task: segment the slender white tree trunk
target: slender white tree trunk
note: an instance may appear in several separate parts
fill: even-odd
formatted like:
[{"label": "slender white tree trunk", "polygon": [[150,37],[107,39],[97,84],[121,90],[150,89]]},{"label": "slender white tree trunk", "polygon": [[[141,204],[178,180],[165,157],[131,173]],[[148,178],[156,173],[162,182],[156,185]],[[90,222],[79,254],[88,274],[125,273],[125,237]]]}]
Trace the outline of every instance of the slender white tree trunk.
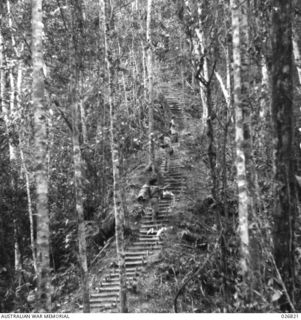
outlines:
[{"label": "slender white tree trunk", "polygon": [[146,57],[144,45],[142,40],[141,42],[142,54],[142,64],[143,78],[144,94],[145,101],[147,101],[147,81],[146,64]]},{"label": "slender white tree trunk", "polygon": [[[10,95],[10,99],[9,100],[10,102],[8,114],[10,117],[12,121],[13,120],[15,116],[15,81],[13,72],[14,66],[12,61],[10,62],[9,71]],[[13,34],[13,26],[11,14],[11,10],[10,1],[8,0],[7,1],[8,23],[10,29],[11,35],[11,44],[16,56],[18,56],[18,52],[16,47],[15,38]],[[13,143],[12,142],[12,138],[9,138],[9,147],[10,159],[11,163],[15,161],[17,158],[17,154],[16,149]]]},{"label": "slender white tree trunk", "polygon": [[154,119],[153,110],[153,74],[152,51],[152,42],[150,24],[151,24],[152,8],[152,0],[147,0],[147,12],[146,31],[147,53],[147,64],[148,86],[148,108],[149,114],[148,112],[149,122],[149,164],[153,166],[155,161],[154,143],[153,138]]},{"label": "slender white tree trunk", "polygon": [[296,29],[297,28],[293,28],[293,49],[294,59],[298,75],[299,83],[300,86],[301,84],[301,54],[299,46],[300,41],[300,37]]},{"label": "slender white tree trunk", "polygon": [[[7,116],[7,108],[5,105],[5,76],[4,65],[5,67],[4,58],[4,41],[2,33],[2,29],[0,27],[0,107],[3,113],[5,122],[7,122],[6,118]],[[3,17],[2,13],[0,13],[0,21],[1,21]]]},{"label": "slender white tree trunk", "polygon": [[[127,93],[126,82],[124,73],[122,73],[122,83],[124,94],[124,99],[125,107],[127,111],[127,112],[129,116],[129,110]],[[120,58],[121,56],[121,48],[119,40],[118,42],[118,51]]]},{"label": "slender white tree trunk", "polygon": [[81,273],[81,278],[83,306],[83,313],[90,313],[89,281],[87,257],[87,249],[85,229],[84,210],[84,205],[83,201],[84,197],[83,180],[83,162],[80,145],[80,131],[79,127],[80,123],[84,118],[81,119],[80,109],[82,101],[82,95],[83,73],[81,69],[83,62],[83,26],[84,22],[83,11],[83,5],[82,0],[75,0],[72,9],[72,16],[73,32],[77,32],[73,36],[74,43],[70,44],[71,63],[70,67],[73,70],[70,91],[70,99],[72,114],[72,133],[73,153],[74,175],[75,202],[78,225],[78,239],[79,261]]},{"label": "slender white tree trunk", "polygon": [[87,144],[88,140],[87,131],[86,114],[85,108],[84,105],[83,88],[83,82],[82,78],[83,78],[81,75],[80,92],[79,103],[80,111],[80,115],[82,131],[83,143],[86,144]]},{"label": "slender white tree trunk", "polygon": [[99,6],[100,14],[104,36],[105,56],[108,84],[108,99],[110,111],[110,142],[112,159],[113,179],[113,196],[114,206],[115,226],[116,248],[119,268],[120,286],[120,290],[119,294],[120,300],[120,312],[124,313],[128,312],[127,299],[127,286],[126,284],[127,280],[126,273],[125,254],[124,231],[125,222],[121,192],[120,166],[120,162],[118,148],[117,139],[115,131],[115,114],[113,96],[113,74],[114,70],[112,68],[110,56],[111,53],[108,46],[108,41],[110,40],[107,35],[108,31],[106,21],[106,0],[99,0]]},{"label": "slender white tree trunk", "polygon": [[235,129],[236,153],[236,162],[238,194],[239,205],[238,209],[239,213],[239,225],[240,247],[241,254],[240,263],[241,274],[245,277],[248,275],[249,269],[249,258],[250,260],[249,245],[248,218],[249,203],[250,204],[247,180],[246,165],[246,156],[244,148],[245,139],[244,133],[243,93],[242,89],[244,78],[242,63],[244,58],[242,52],[242,46],[246,45],[241,41],[242,28],[246,28],[245,23],[245,19],[241,19],[245,13],[242,12],[244,4],[242,0],[231,0],[232,24],[233,48],[233,58],[234,68],[233,72],[234,82],[234,98],[235,118],[236,122]]},{"label": "slender white tree trunk", "polygon": [[266,116],[271,113],[269,99],[269,78],[267,65],[266,58],[263,54],[261,57],[261,91],[260,110],[260,114],[259,112],[260,117],[266,121]]},{"label": "slender white tree trunk", "polygon": [[85,314],[90,312],[89,296],[88,271],[86,245],[85,224],[84,217],[83,194],[83,188],[82,165],[82,159],[80,147],[79,130],[79,125],[78,96],[76,93],[76,89],[77,87],[75,83],[74,88],[72,92],[72,126],[73,132],[72,136],[73,146],[73,152],[75,192],[76,209],[78,221],[78,234],[79,256],[80,263],[82,275],[82,284],[83,306],[83,310]]},{"label": "slender white tree trunk", "polygon": [[32,254],[33,262],[33,266],[36,273],[37,273],[37,267],[36,248],[36,242],[34,236],[34,227],[33,212],[32,199],[30,189],[30,180],[28,171],[26,165],[24,155],[22,148],[22,141],[23,140],[19,139],[20,151],[21,164],[23,173],[24,174],[26,187],[27,201],[28,210],[30,226],[30,243]]},{"label": "slender white tree trunk", "polygon": [[35,169],[36,189],[37,201],[36,199],[37,212],[37,252],[38,274],[38,292],[36,301],[37,307],[37,311],[42,312],[51,311],[50,278],[49,238],[50,238],[49,227],[48,196],[48,190],[47,169],[45,161],[46,156],[47,134],[45,119],[46,119],[46,109],[44,93],[43,56],[43,41],[42,0],[32,0],[32,50],[33,72],[32,95],[34,114]]},{"label": "slender white tree trunk", "polygon": [[[195,30],[197,37],[198,41],[197,45],[198,49],[198,55],[202,60],[203,58],[203,65],[200,74],[207,83],[209,80],[208,59],[205,53],[205,48],[206,48],[204,32],[201,19],[202,13],[201,5],[199,2],[198,7],[198,26]],[[202,101],[202,128],[203,134],[205,133],[207,128],[208,110],[209,106],[208,105],[207,93],[208,89],[205,84],[200,81],[199,82],[201,99]]]}]

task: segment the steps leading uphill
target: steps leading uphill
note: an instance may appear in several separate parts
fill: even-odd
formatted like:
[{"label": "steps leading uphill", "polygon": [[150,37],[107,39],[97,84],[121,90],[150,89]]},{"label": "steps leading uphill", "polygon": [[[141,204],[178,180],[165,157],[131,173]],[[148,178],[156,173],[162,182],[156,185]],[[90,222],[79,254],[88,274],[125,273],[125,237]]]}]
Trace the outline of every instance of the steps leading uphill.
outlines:
[{"label": "steps leading uphill", "polygon": [[[181,139],[181,134],[179,142],[173,145],[175,151],[170,159],[169,168],[166,168],[166,159],[162,163],[161,170],[164,174],[164,178],[165,194],[159,202],[159,214],[154,221],[151,212],[146,212],[141,219],[138,237],[136,240],[126,247],[125,255],[127,283],[128,287],[138,280],[150,256],[160,251],[162,246],[159,234],[161,229],[167,226],[172,219],[174,202],[178,201],[184,188],[183,177],[181,173],[181,158],[179,154],[176,150],[180,147]],[[120,289],[118,265],[114,262],[114,266],[108,270],[95,290],[91,292],[90,299],[90,304],[91,312],[119,312],[119,293]],[[169,95],[167,95],[170,110],[174,117],[180,132],[184,127],[183,114],[179,104],[173,99],[169,99]],[[129,305],[129,310],[131,313],[131,308]]]}]

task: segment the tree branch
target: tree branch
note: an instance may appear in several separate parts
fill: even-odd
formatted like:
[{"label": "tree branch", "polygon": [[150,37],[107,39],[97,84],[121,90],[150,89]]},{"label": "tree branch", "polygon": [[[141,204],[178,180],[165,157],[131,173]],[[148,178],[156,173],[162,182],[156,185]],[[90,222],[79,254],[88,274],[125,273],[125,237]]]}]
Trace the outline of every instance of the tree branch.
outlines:
[{"label": "tree branch", "polygon": [[219,83],[223,94],[226,102],[227,104],[227,106],[229,106],[230,100],[230,94],[226,87],[220,74],[216,71],[214,71],[214,73]]},{"label": "tree branch", "polygon": [[61,111],[60,105],[58,101],[54,99],[55,100],[52,100],[53,103],[56,109],[57,109],[64,120],[71,132],[73,132],[73,130],[72,126],[70,122],[62,110]]},{"label": "tree branch", "polygon": [[60,0],[57,0],[57,4],[59,8],[61,17],[66,31],[67,31],[68,33],[69,29],[67,25],[66,21],[62,8],[60,4]]},{"label": "tree branch", "polygon": [[177,305],[177,300],[179,296],[183,291],[187,284],[203,269],[215,252],[215,249],[216,251],[220,239],[222,235],[223,230],[222,229],[215,243],[214,248],[211,253],[212,254],[208,254],[206,259],[196,270],[191,272],[191,274],[187,279],[182,285],[178,291],[174,299],[174,310],[176,314],[178,312]]}]

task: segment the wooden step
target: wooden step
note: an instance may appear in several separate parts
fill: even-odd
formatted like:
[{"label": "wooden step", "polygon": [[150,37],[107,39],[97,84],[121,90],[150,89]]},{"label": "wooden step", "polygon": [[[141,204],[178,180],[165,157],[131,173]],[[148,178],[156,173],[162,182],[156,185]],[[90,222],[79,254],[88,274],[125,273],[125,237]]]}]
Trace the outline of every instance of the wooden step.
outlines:
[{"label": "wooden step", "polygon": [[[162,209],[166,210],[165,211],[170,209],[170,207],[165,208],[161,208],[160,207],[159,205],[159,215],[158,213],[157,218],[161,219],[164,218],[162,219],[166,218],[166,213],[164,212],[160,212],[160,209],[162,210]],[[141,220],[141,222],[146,221],[150,221],[148,220],[152,219],[152,214],[147,214],[143,216]]]},{"label": "wooden step", "polygon": [[[135,271],[137,272],[131,271],[127,272],[126,271],[126,275],[127,279],[128,277],[130,278],[131,276],[131,279],[136,278],[141,274],[141,271]],[[117,280],[118,279],[119,281],[119,274],[115,273],[117,274],[113,274],[111,277],[112,281],[113,279]]]},{"label": "wooden step", "polygon": [[101,300],[103,299],[101,298],[111,298],[116,300],[116,299],[119,295],[119,287],[118,290],[108,290],[98,293],[94,293],[96,294],[91,295],[90,299],[90,303],[97,302]]},{"label": "wooden step", "polygon": [[125,261],[134,261],[138,260],[136,261],[141,260],[139,261],[145,260],[147,256],[145,255],[130,255],[132,256],[127,256],[125,257]]},{"label": "wooden step", "polygon": [[[117,305],[116,302],[110,303],[101,302],[97,303],[94,303],[94,304],[90,306],[90,311],[91,313],[102,312],[109,309],[117,309]],[[79,308],[82,310],[83,306],[81,305]],[[119,304],[119,299],[118,302]]]},{"label": "wooden step", "polygon": [[[150,225],[146,226],[142,226],[140,231],[140,235],[144,235],[147,234],[148,231],[153,229],[154,231],[155,232],[150,234],[156,236],[158,231],[163,228],[163,224],[162,226],[158,228],[156,224],[154,224],[153,227],[148,226]],[[145,231],[145,233],[141,232],[144,231]]]},{"label": "wooden step", "polygon": [[130,246],[125,253],[126,257],[135,256],[145,256],[149,255],[150,252],[148,250],[136,251],[130,251]]},{"label": "wooden step", "polygon": [[146,259],[140,259],[135,261],[130,260],[132,261],[127,261],[125,262],[126,268],[136,266],[134,267],[139,267],[143,266],[146,262]]},{"label": "wooden step", "polygon": [[[147,247],[152,250],[153,253],[156,250],[161,250],[162,246],[160,245],[152,245],[148,244]],[[141,248],[144,248],[144,250],[146,246],[144,245],[140,245],[139,243],[134,247],[133,246],[132,250],[135,250],[136,247],[137,250],[141,250]]]},{"label": "wooden step", "polygon": [[138,236],[138,241],[140,241],[142,239],[150,239],[159,240],[157,236],[157,233],[153,234],[140,234],[139,238]]},{"label": "wooden step", "polygon": [[110,286],[102,286],[100,287],[98,292],[96,293],[91,293],[90,298],[96,298],[100,297],[100,293],[105,292],[119,292],[120,288],[119,283],[118,281],[117,285],[112,285],[112,284],[111,282]]},{"label": "wooden step", "polygon": [[[111,302],[111,304],[105,303],[101,303],[101,302],[97,304],[92,305],[94,306],[92,307],[91,308],[91,313],[96,313],[105,312],[107,310],[117,310],[117,306],[116,302],[112,304]],[[119,301],[118,302],[119,304]]]},{"label": "wooden step", "polygon": [[[120,284],[119,278],[114,277],[116,278],[109,280],[111,281],[105,281],[101,283],[101,288],[107,288],[113,286],[113,287],[121,285]],[[131,276],[132,277],[127,277],[127,285],[132,282],[134,278]]]},{"label": "wooden step", "polygon": [[156,236],[157,232],[158,232],[159,228],[142,228],[141,226],[139,233],[140,236],[147,236],[151,237],[152,236]]},{"label": "wooden step", "polygon": [[164,224],[168,223],[170,220],[171,218],[172,220],[173,215],[169,214],[167,214],[169,215],[164,217],[158,218],[158,217],[154,219],[152,218],[143,220],[142,224],[146,225],[153,224],[160,224],[158,223]]},{"label": "wooden step", "polygon": [[141,226],[143,225],[144,228],[150,227],[149,228],[160,225],[163,226],[165,224],[169,223],[169,219],[163,219],[160,221],[156,221],[148,220],[148,221],[146,220],[142,222]]},{"label": "wooden step", "polygon": [[119,301],[119,296],[113,296],[115,297],[111,296],[113,297],[102,297],[100,302],[100,300],[98,301],[93,301],[94,307],[97,307],[98,303],[100,305],[106,303],[115,303]]},{"label": "wooden step", "polygon": [[151,237],[152,238],[144,236],[140,236],[138,239],[138,241],[145,242],[153,242],[160,241],[159,237],[155,236]]},{"label": "wooden step", "polygon": [[146,247],[151,248],[154,246],[158,246],[162,244],[162,242],[156,240],[154,241],[143,241],[135,242],[132,244],[138,246],[142,247]]}]

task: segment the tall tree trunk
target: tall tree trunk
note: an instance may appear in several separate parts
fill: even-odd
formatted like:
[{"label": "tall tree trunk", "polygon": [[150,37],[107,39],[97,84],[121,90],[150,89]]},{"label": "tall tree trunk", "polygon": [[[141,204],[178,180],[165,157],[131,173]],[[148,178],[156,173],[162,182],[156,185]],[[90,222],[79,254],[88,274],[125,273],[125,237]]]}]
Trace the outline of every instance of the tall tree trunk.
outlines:
[{"label": "tall tree trunk", "polygon": [[14,260],[15,282],[16,282],[18,287],[20,287],[22,282],[22,271],[21,254],[20,249],[18,236],[19,232],[18,233],[17,222],[15,218],[13,222],[14,228]]},{"label": "tall tree trunk", "polygon": [[215,71],[215,75],[220,85],[226,104],[224,115],[223,141],[222,148],[222,195],[221,200],[226,220],[226,223],[222,227],[223,231],[223,235],[221,237],[221,252],[222,256],[221,258],[223,265],[224,275],[223,279],[224,297],[226,301],[229,301],[229,287],[227,279],[229,276],[229,270],[227,258],[227,245],[228,241],[227,236],[230,227],[228,223],[229,215],[227,193],[228,184],[227,173],[227,159],[226,155],[227,151],[228,134],[229,128],[231,121],[232,105],[231,92],[231,69],[230,46],[228,42],[225,49],[226,61],[226,84],[224,83],[222,78],[220,74]]},{"label": "tall tree trunk", "polygon": [[200,65],[198,66],[197,77],[199,81],[203,110],[202,119],[202,133],[205,134],[206,132],[208,139],[208,148],[207,152],[210,166],[210,170],[212,181],[212,188],[211,192],[213,197],[215,201],[218,201],[218,180],[216,166],[216,149],[214,136],[213,119],[213,110],[211,92],[211,80],[209,77],[209,72],[208,57],[205,52],[206,42],[204,30],[202,20],[203,15],[203,11],[202,4],[198,3],[197,5],[198,17],[198,25],[195,31],[198,41],[197,45],[198,49],[197,50],[199,55],[200,61]]},{"label": "tall tree trunk", "polygon": [[147,0],[147,15],[146,28],[147,56],[147,64],[148,86],[148,101],[149,133],[149,164],[154,166],[155,160],[155,156],[153,136],[154,125],[153,104],[153,72],[152,67],[153,69],[152,58],[152,42],[150,25],[151,25],[152,4],[152,0]]},{"label": "tall tree trunk", "polygon": [[243,107],[245,107],[247,91],[245,79],[246,78],[245,71],[243,64],[245,60],[244,54],[246,53],[245,46],[246,46],[244,32],[248,25],[245,25],[246,3],[244,0],[231,0],[232,25],[233,47],[233,56],[234,68],[233,72],[234,82],[234,98],[235,118],[236,122],[235,127],[236,157],[236,162],[235,162],[237,174],[238,198],[239,225],[240,247],[241,256],[240,257],[240,271],[243,278],[246,282],[249,274],[249,269],[250,257],[249,248],[248,215],[250,203],[246,169],[246,154],[244,146],[245,142],[244,130],[245,122]]},{"label": "tall tree trunk", "polygon": [[[203,64],[198,66],[202,70],[199,70],[199,74],[208,84],[209,77],[208,57],[205,52],[206,45],[205,42],[205,38],[204,29],[202,23],[202,4],[198,2],[197,6],[198,16],[198,25],[195,30],[197,37],[198,41],[197,45],[198,49],[198,54],[200,61]],[[209,112],[210,104],[209,106],[210,101],[208,98],[208,87],[203,81],[199,81],[201,99],[202,101],[202,131],[204,135],[208,129],[208,125],[211,121],[207,119],[210,118]],[[211,129],[208,130],[211,131]]]},{"label": "tall tree trunk", "polygon": [[293,50],[295,63],[298,75],[299,83],[300,86],[301,84],[301,54],[299,46],[300,41],[301,43],[300,37],[296,29],[294,27],[293,32]]},{"label": "tall tree trunk", "polygon": [[135,52],[134,39],[134,35],[133,33],[132,38],[131,54],[132,66],[133,66],[132,69],[133,87],[133,102],[131,102],[135,105],[137,102],[138,92],[137,85],[139,74],[137,67],[136,57]]},{"label": "tall tree trunk", "polygon": [[47,136],[45,118],[46,120],[46,108],[44,92],[43,59],[43,41],[42,0],[32,0],[32,51],[33,71],[32,96],[34,111],[34,121],[35,163],[36,194],[37,218],[37,253],[38,275],[38,291],[36,301],[36,308],[38,312],[51,311],[50,278],[49,273],[50,269],[49,248],[49,240],[50,236],[49,231],[48,193],[47,169],[45,160],[47,152],[46,148],[47,142]]},{"label": "tall tree trunk", "polygon": [[[11,65],[9,69],[9,73],[10,93],[10,99],[9,97],[10,104],[8,114],[13,115],[14,115],[15,107],[15,81],[13,71],[13,63],[11,63]],[[15,39],[13,33],[13,27],[11,13],[10,1],[8,0],[7,1],[8,24],[10,29],[11,35],[11,45],[17,57],[18,53],[16,47]],[[13,163],[17,158],[16,148],[12,142],[12,139],[10,134],[9,136],[9,149],[11,165],[13,165]]]},{"label": "tall tree trunk", "polygon": [[144,45],[142,40],[141,42],[142,58],[142,64],[143,78],[143,82],[144,92],[143,90],[145,101],[147,101],[147,78],[146,67],[145,50]]},{"label": "tall tree trunk", "polygon": [[[127,112],[128,117],[130,113],[129,112],[128,100],[127,95],[127,90],[125,76],[124,71],[122,74],[122,83],[124,94],[124,100],[125,108]],[[118,41],[118,52],[120,58],[122,55],[120,43],[120,41]]]},{"label": "tall tree trunk", "polygon": [[266,58],[262,53],[261,58],[261,85],[260,114],[259,112],[260,117],[265,121],[263,122],[267,122],[267,117],[269,117],[271,113],[269,99],[269,82],[270,84]]},{"label": "tall tree trunk", "polygon": [[24,155],[22,148],[22,141],[19,137],[20,155],[21,161],[21,165],[25,179],[26,188],[27,200],[28,211],[30,226],[30,245],[32,253],[33,265],[35,273],[37,273],[37,267],[36,248],[36,243],[34,235],[34,225],[33,214],[32,199],[30,189],[30,183],[29,174],[26,165]]},{"label": "tall tree trunk", "polygon": [[[9,150],[9,154],[11,171],[11,186],[14,196],[17,192],[18,184],[17,170],[16,169],[17,151],[15,145],[13,141],[13,137],[16,133],[14,129],[8,129]],[[10,92],[9,97],[9,110],[4,110],[10,117],[11,123],[7,122],[7,128],[14,128],[15,124],[15,120],[16,110],[15,105],[16,101],[15,96],[16,91],[16,87],[14,75],[14,68],[13,57],[10,62],[9,75]],[[19,239],[17,235],[18,231],[18,225],[17,216],[14,219],[14,230],[15,252],[15,270],[17,281],[17,285],[20,286],[21,284],[21,272],[22,268],[21,263],[21,257],[20,248],[18,243]],[[11,37],[11,45],[17,57],[18,57],[18,52],[17,52],[13,28],[11,13],[10,1],[8,0],[6,2],[7,6],[8,20],[8,24],[10,29]],[[15,200],[13,206],[13,210],[12,214],[15,215]]]},{"label": "tall tree trunk", "polygon": [[[21,263],[21,256],[19,244],[18,230],[17,229],[18,225],[17,216],[15,215],[16,207],[17,176],[16,167],[16,161],[17,157],[15,145],[14,147],[13,142],[13,138],[14,130],[10,128],[12,128],[12,124],[9,118],[10,116],[14,115],[15,105],[15,81],[13,73],[13,67],[12,62],[8,72],[9,78],[10,93],[9,91],[9,106],[5,101],[5,75],[4,71],[5,66],[4,59],[4,40],[1,32],[0,38],[1,44],[1,110],[3,113],[6,135],[8,139],[9,152],[10,174],[10,185],[12,196],[12,210],[11,215],[13,216],[14,236],[14,260],[15,282],[17,286],[21,286],[21,279],[22,275],[21,272],[22,268]],[[10,8],[10,3],[8,0],[6,3],[8,16],[8,20],[11,33],[11,46],[15,49],[15,44],[14,37],[12,33],[12,24]],[[2,10],[0,19],[2,19],[2,14]],[[2,25],[1,30],[2,32]]]},{"label": "tall tree trunk", "polygon": [[[183,106],[183,110],[186,110],[186,106],[185,89],[185,82],[184,67],[184,63],[182,62],[180,66],[181,72],[181,80],[182,92]],[[185,43],[182,38],[182,33],[180,36],[180,51],[183,56],[184,56],[185,50]],[[184,126],[186,129],[186,120],[185,113],[183,113],[184,115]]]},{"label": "tall tree trunk", "polygon": [[120,288],[119,296],[120,298],[120,312],[124,313],[128,312],[127,301],[127,295],[125,254],[124,233],[124,226],[125,222],[121,194],[121,188],[120,184],[121,182],[119,169],[120,165],[117,138],[115,135],[115,114],[113,98],[113,67],[111,63],[111,53],[108,46],[108,31],[106,21],[106,0],[99,0],[100,12],[104,34],[105,58],[107,70],[108,90],[108,99],[110,111],[110,142],[112,159],[113,175],[113,196],[114,206],[115,226],[116,248],[119,268]]},{"label": "tall tree trunk", "polygon": [[84,104],[83,87],[83,77],[81,77],[80,90],[79,104],[80,110],[80,116],[82,132],[83,143],[86,144],[87,144],[88,140],[87,132],[86,113]]},{"label": "tall tree trunk", "polygon": [[6,79],[5,70],[5,47],[4,38],[2,32],[3,16],[3,9],[4,5],[0,3],[0,109],[1,113],[2,112],[5,124],[6,124],[6,133],[7,135],[7,131],[8,109],[5,102],[5,77]]},{"label": "tall tree trunk", "polygon": [[[274,144],[275,160],[274,177],[276,184],[274,197],[275,201],[274,216],[274,249],[275,261],[286,286],[288,292],[291,296],[291,300],[294,301],[294,223],[296,215],[295,183],[293,172],[293,107],[292,103],[293,99],[293,87],[292,76],[293,72],[292,63],[292,7],[291,0],[284,1],[274,0],[272,36],[272,45],[273,49],[272,58],[272,112],[274,128]],[[290,310],[289,306],[285,304],[281,306],[281,310]],[[280,299],[280,303],[287,301]]]},{"label": "tall tree trunk", "polygon": [[231,89],[229,85],[230,81],[228,83],[228,69],[230,68],[227,68],[227,86],[225,85],[221,76],[218,72],[215,72],[215,75],[219,83],[226,102],[226,108],[224,114],[224,119],[226,120],[224,123],[223,141],[222,162],[222,201],[226,218],[228,218],[227,195],[226,197],[227,181],[227,171],[226,156],[227,142],[229,125],[230,121],[231,103],[231,97],[230,95]]},{"label": "tall tree trunk", "polygon": [[[0,14],[0,107],[1,112],[4,112],[4,97],[5,81],[4,62],[4,41],[2,33],[2,27],[1,22],[3,18],[3,14],[1,12]],[[0,12],[2,9],[1,4],[0,6]]]},{"label": "tall tree trunk", "polygon": [[83,69],[83,23],[82,0],[75,0],[73,6],[73,28],[74,32],[73,37],[73,61],[71,66],[74,71],[72,85],[70,92],[71,96],[70,97],[72,112],[72,132],[73,152],[74,174],[75,200],[78,223],[78,237],[79,257],[82,279],[83,313],[90,313],[89,288],[88,267],[87,260],[86,237],[85,232],[84,209],[83,200],[84,196],[83,183],[83,175],[82,171],[83,163],[80,145],[80,133],[79,129],[80,119],[80,106],[82,97],[80,96],[82,92],[83,74],[82,67]]},{"label": "tall tree trunk", "polygon": [[78,236],[79,256],[79,260],[81,269],[82,277],[82,285],[83,307],[83,313],[90,313],[89,292],[88,271],[87,258],[86,245],[85,224],[84,217],[83,194],[82,160],[82,157],[80,147],[79,119],[79,99],[77,91],[77,86],[78,76],[76,76],[71,93],[72,119],[72,132],[73,152],[74,174],[75,199],[78,224]]},{"label": "tall tree trunk", "polygon": [[[300,14],[301,6],[300,1],[296,0],[294,0],[293,2],[293,6],[295,9],[295,13],[296,11],[293,21],[293,50],[295,65],[297,70],[299,83],[299,86],[301,86],[301,48],[300,50],[301,42],[301,38],[300,34],[301,30],[301,18]],[[301,88],[299,92],[301,95]]]}]

